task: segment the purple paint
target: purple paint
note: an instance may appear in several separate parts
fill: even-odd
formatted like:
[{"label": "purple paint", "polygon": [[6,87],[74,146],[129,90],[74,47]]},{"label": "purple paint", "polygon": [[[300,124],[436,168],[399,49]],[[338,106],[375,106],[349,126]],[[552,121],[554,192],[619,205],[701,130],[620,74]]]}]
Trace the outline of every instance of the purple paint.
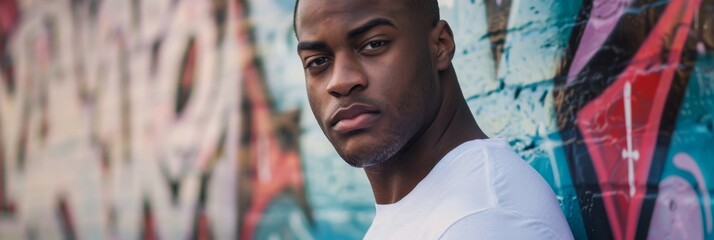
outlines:
[{"label": "purple paint", "polygon": [[702,221],[697,194],[694,190],[689,182],[678,176],[671,176],[659,183],[659,191],[653,212],[651,220],[647,239],[704,239]]},{"label": "purple paint", "polygon": [[708,188],[705,181],[702,173],[697,163],[688,154],[684,153],[679,153],[674,156],[674,164],[676,167],[689,172],[695,179],[699,188],[699,190],[702,195],[702,199],[707,226],[707,232],[710,233],[712,232],[712,222],[711,203],[711,199],[709,195]]},{"label": "purple paint", "polygon": [[632,1],[633,0],[594,0],[593,6],[588,23],[581,39],[567,77],[567,84],[571,83],[582,69],[599,49],[615,27],[618,21]]}]

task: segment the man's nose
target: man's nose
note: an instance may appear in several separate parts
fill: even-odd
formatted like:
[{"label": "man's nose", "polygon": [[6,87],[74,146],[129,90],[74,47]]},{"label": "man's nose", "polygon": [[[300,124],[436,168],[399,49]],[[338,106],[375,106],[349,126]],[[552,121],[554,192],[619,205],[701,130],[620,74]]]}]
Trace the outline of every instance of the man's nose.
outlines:
[{"label": "man's nose", "polygon": [[336,61],[334,67],[334,71],[328,84],[327,89],[329,94],[335,97],[347,96],[355,91],[358,91],[367,87],[368,83],[367,78],[362,69],[359,65],[350,59],[340,59],[344,61]]}]

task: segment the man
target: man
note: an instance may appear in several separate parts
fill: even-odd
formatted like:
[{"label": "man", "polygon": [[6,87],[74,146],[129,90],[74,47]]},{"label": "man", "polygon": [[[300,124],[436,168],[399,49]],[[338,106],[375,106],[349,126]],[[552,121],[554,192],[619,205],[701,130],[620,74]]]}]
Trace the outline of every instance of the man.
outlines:
[{"label": "man", "polygon": [[439,19],[437,0],[302,0],[296,3],[294,25],[298,42],[298,53],[304,67],[309,103],[319,125],[339,154],[350,165],[364,168],[373,190],[376,202],[376,216],[365,238],[376,239],[571,239],[572,235],[553,192],[540,175],[511,150],[506,141],[488,139],[476,123],[464,99],[451,61],[454,55],[455,45],[451,29],[445,21]]}]

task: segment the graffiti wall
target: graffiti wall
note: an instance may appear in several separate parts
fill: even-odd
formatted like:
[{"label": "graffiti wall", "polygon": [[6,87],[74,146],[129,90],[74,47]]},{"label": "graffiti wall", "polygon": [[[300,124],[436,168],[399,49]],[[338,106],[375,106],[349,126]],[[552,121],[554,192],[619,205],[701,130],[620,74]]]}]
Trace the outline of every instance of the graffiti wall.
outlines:
[{"label": "graffiti wall", "polygon": [[[55,0],[0,0],[0,239],[361,239],[374,216],[374,200],[364,173],[345,164],[334,151],[315,122],[306,101],[303,76],[292,28],[293,0]],[[457,47],[454,64],[472,113],[490,137],[503,138],[550,183],[577,239],[714,239],[711,195],[714,188],[714,34],[714,0],[587,0],[583,1],[465,0],[440,0],[442,16],[453,26]]]}]

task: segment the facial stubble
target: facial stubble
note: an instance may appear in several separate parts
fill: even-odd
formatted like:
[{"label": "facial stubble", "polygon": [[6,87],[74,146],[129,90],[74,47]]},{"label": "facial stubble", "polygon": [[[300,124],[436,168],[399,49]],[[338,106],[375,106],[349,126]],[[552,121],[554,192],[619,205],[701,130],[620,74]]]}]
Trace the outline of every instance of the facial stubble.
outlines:
[{"label": "facial stubble", "polygon": [[391,121],[383,132],[384,137],[382,141],[356,151],[348,152],[338,147],[334,139],[330,139],[334,147],[338,150],[338,154],[351,166],[361,168],[369,167],[381,164],[389,160],[418,138],[430,125],[433,120],[437,110],[428,109],[427,111],[422,112],[425,106],[429,106],[428,101],[438,101],[440,96],[433,91],[438,91],[436,84],[437,79],[432,74],[433,67],[430,61],[424,61],[420,70],[424,71],[417,75],[415,79],[426,82],[420,84],[421,86],[414,91],[402,98],[402,102],[396,106],[395,116],[390,119],[399,119],[399,116],[410,116],[414,119],[400,119],[403,121]]}]

